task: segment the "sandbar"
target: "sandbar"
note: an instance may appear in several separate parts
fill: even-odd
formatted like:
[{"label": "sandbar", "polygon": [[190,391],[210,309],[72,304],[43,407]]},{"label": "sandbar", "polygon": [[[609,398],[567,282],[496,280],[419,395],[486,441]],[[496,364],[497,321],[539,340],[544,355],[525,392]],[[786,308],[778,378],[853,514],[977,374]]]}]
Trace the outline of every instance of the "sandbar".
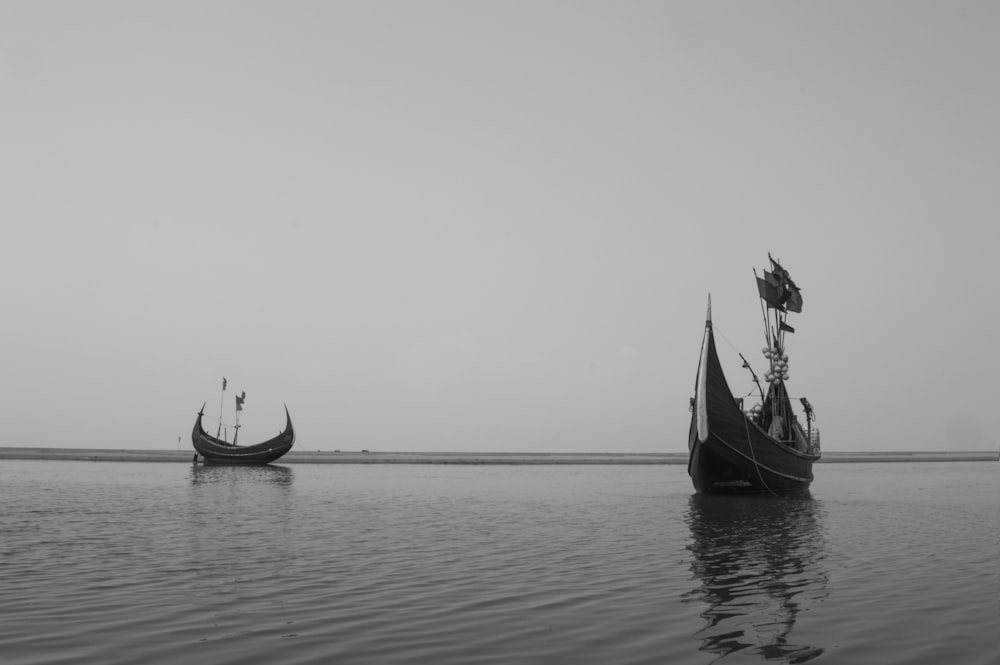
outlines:
[{"label": "sandbar", "polygon": [[[587,464],[608,465],[687,464],[687,453],[531,453],[441,452],[319,451],[293,450],[275,462],[283,464],[458,464],[499,465]],[[194,455],[193,449],[171,450],[140,450],[28,447],[0,447],[0,460],[65,460],[105,462],[159,462],[192,463]],[[820,463],[999,461],[1000,455],[997,451],[912,451],[908,452],[825,452]]]}]

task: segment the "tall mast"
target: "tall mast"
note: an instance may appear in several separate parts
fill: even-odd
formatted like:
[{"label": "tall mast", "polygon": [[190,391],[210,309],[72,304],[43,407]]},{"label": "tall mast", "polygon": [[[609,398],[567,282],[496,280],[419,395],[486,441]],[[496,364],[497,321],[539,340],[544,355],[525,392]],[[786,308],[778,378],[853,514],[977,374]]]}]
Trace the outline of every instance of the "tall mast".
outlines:
[{"label": "tall mast", "polygon": [[237,445],[238,433],[240,427],[239,420],[240,414],[240,410],[236,410],[236,417],[234,428],[234,438],[233,445]]},{"label": "tall mast", "polygon": [[234,438],[233,445],[237,445],[238,433],[240,427],[239,420],[245,398],[245,391],[242,391],[241,395],[236,397],[236,407],[234,431]]},{"label": "tall mast", "polygon": [[220,396],[220,413],[217,434],[216,438],[219,438],[221,434],[222,424],[222,419],[224,399],[224,395],[227,385],[227,381],[225,377],[223,377],[222,384],[222,390]]},{"label": "tall mast", "polygon": [[783,312],[779,309],[775,309],[775,339],[777,348],[780,353],[783,353],[784,346],[783,341],[783,333],[781,325],[783,318],[782,316]]},{"label": "tall mast", "polygon": [[[759,296],[762,313],[762,317],[764,325],[765,338],[768,348],[771,348],[772,344],[771,342],[769,322],[765,302],[763,295]],[[753,271],[755,276],[755,283],[759,284],[760,278],[757,277],[756,269],[754,267]]]}]

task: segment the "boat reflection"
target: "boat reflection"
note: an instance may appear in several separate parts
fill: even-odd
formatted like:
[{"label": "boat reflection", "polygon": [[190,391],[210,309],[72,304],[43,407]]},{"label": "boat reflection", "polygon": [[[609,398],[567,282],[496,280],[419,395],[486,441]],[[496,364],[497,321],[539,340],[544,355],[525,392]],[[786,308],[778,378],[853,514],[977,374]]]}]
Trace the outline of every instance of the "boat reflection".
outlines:
[{"label": "boat reflection", "polygon": [[292,486],[294,479],[294,474],[291,468],[284,466],[271,464],[263,465],[206,465],[198,464],[191,466],[190,478],[192,485],[220,483],[255,482],[269,483],[280,486]]},{"label": "boat reflection", "polygon": [[685,595],[686,599],[702,601],[709,606],[701,613],[707,624],[694,635],[701,640],[700,650],[718,656],[717,661],[734,652],[790,663],[804,663],[822,655],[823,648],[792,643],[791,636],[798,615],[827,596],[828,576],[822,565],[825,551],[822,504],[806,493],[784,496],[734,497],[696,494],[691,497],[685,519],[690,529],[691,570],[701,585]]},{"label": "boat reflection", "polygon": [[[291,554],[288,539],[283,536],[293,514],[294,473],[290,468],[277,465],[230,466],[226,465],[192,465],[190,472],[190,486],[187,510],[188,538],[187,550],[196,562],[199,573],[207,579],[222,579],[233,575],[233,563],[238,560],[247,565],[239,579],[246,581],[275,573],[270,562],[287,561]],[[265,552],[267,557],[250,566],[251,559],[242,558],[251,552]]]}]

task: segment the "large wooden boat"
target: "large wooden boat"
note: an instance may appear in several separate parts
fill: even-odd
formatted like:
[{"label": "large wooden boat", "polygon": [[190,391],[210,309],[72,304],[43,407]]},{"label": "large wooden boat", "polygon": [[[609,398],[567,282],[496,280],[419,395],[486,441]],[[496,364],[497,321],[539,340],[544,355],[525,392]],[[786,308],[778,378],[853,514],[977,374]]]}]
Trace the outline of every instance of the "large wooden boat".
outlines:
[{"label": "large wooden boat", "polygon": [[766,391],[742,353],[743,367],[750,370],[761,403],[744,410],[745,397],[736,397],[730,389],[717,353],[712,321],[710,296],[691,412],[688,472],[697,491],[708,493],[781,493],[808,488],[813,479],[812,466],[820,457],[819,433],[813,424],[814,412],[807,399],[799,398],[806,418],[804,427],[794,409],[786,384],[789,379],[784,335],[795,330],[786,322],[787,312],[800,312],[802,301],[798,288],[779,264],[771,258],[772,270],[757,280],[764,314],[767,345],[762,350],[770,366],[764,377]]},{"label": "large wooden boat", "polygon": [[[205,464],[266,464],[276,460],[289,451],[295,443],[295,434],[288,410],[286,405],[286,425],[284,430],[275,437],[264,442],[247,446],[237,445],[239,429],[238,420],[245,396],[245,392],[236,398],[237,419],[232,443],[219,435],[213,436],[204,430],[203,423],[205,404],[198,413],[192,434],[192,441],[196,452],[195,459],[196,463],[200,457]],[[223,394],[227,382],[223,379]]]}]

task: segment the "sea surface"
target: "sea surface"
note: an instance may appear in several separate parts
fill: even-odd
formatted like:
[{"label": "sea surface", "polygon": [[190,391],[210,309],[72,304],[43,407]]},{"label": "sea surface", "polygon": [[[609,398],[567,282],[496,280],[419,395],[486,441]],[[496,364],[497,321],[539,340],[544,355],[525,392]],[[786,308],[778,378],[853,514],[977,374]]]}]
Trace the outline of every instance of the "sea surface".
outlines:
[{"label": "sea surface", "polygon": [[7,665],[200,663],[474,664],[547,663],[839,663],[996,665],[1000,658],[1000,463],[875,463],[819,465],[808,496],[735,498],[695,495],[683,465],[294,465],[248,468],[156,463],[3,460],[0,464],[0,661]]}]

